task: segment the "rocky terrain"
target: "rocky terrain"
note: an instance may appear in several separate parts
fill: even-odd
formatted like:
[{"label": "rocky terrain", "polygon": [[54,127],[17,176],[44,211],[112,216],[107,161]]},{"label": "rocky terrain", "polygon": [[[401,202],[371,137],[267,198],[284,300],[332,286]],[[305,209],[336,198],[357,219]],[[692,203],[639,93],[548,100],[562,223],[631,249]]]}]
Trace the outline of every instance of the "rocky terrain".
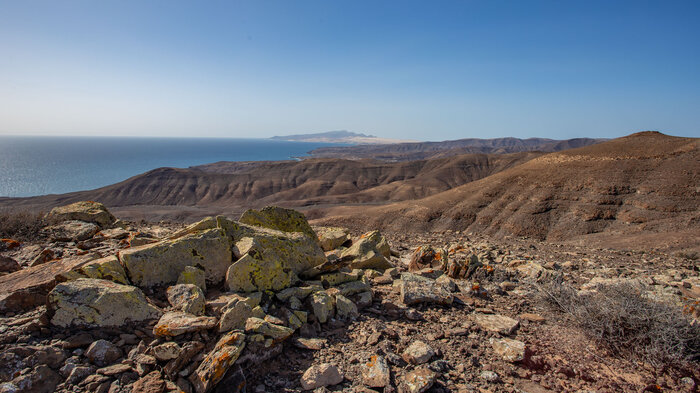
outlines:
[{"label": "rocky terrain", "polygon": [[[245,211],[236,222],[220,215],[187,225],[120,221],[97,202],[81,202],[52,210],[47,219],[51,223],[33,240],[1,239],[0,252],[0,392],[294,392],[298,391],[389,392],[695,392],[700,381],[700,313],[700,272],[697,255],[598,248],[508,237],[495,241],[479,232],[444,230],[411,234],[404,231],[379,232],[366,228],[312,227],[298,211],[274,207]],[[639,288],[640,297],[614,298],[597,312],[610,309],[634,322],[640,311],[632,300],[641,302],[647,321],[665,314],[670,320],[640,333],[630,323],[624,335],[633,348],[621,348],[577,320],[569,307],[558,307],[547,296],[561,302],[555,288],[571,288],[594,320],[596,302],[612,288]],[[677,334],[663,338],[670,345],[657,352],[656,329]],[[622,325],[619,318],[605,314],[615,330]]]}]

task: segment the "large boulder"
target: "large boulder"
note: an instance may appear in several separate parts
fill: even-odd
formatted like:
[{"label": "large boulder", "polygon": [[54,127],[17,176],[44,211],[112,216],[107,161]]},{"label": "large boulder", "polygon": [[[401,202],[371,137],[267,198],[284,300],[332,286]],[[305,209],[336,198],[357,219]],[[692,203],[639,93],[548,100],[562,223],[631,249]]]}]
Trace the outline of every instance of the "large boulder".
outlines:
[{"label": "large boulder", "polygon": [[451,290],[445,285],[436,282],[436,280],[410,273],[403,273],[399,282],[400,290],[400,298],[404,304],[409,305],[423,303],[432,303],[444,305],[450,305],[453,300],[453,296]]},{"label": "large boulder", "polygon": [[48,293],[55,287],[60,277],[96,259],[95,255],[84,255],[56,260],[40,265],[20,270],[0,277],[0,313],[26,311],[46,303]]},{"label": "large boulder", "polygon": [[255,253],[255,258],[248,253],[231,265],[228,270],[226,276],[226,286],[229,291],[236,292],[253,292],[261,290],[269,290],[278,291],[288,287],[295,283],[298,279],[294,271],[285,264],[283,260],[279,259],[266,259],[263,254]]},{"label": "large boulder", "polygon": [[141,289],[131,286],[118,284],[111,281],[98,279],[79,279],[59,284],[48,295],[48,309],[52,313],[51,322],[55,326],[88,328],[101,327],[117,327],[125,325],[130,322],[139,322],[157,319],[161,316],[161,310],[148,303]]},{"label": "large boulder", "polygon": [[113,255],[108,257],[97,259],[86,263],[76,267],[69,272],[63,273],[60,275],[61,281],[82,278],[88,278],[103,279],[113,281],[117,283],[128,285],[130,284],[125,271],[117,257]]},{"label": "large boulder", "polygon": [[74,220],[94,223],[98,225],[102,228],[110,227],[117,219],[107,210],[103,204],[91,201],[81,201],[69,205],[57,207],[52,209],[48,216],[50,218],[59,221],[69,221]]},{"label": "large boulder", "polygon": [[131,282],[140,287],[150,287],[165,284],[173,284],[177,282],[180,275],[189,266],[196,266],[202,268],[205,272],[206,282],[216,284],[222,281],[232,260],[229,238],[222,229],[215,228],[197,231],[179,238],[165,240],[139,247],[124,250],[119,253],[119,258],[126,270]]},{"label": "large boulder", "polygon": [[348,229],[339,227],[317,227],[316,231],[320,244],[324,251],[331,251],[336,249],[346,243],[349,239],[349,233]]},{"label": "large boulder", "polygon": [[41,232],[47,234],[52,241],[63,242],[73,241],[74,242],[83,241],[91,238],[98,232],[100,227],[96,224],[88,222],[73,220],[63,222],[43,228]]},{"label": "large boulder", "polygon": [[316,234],[307,221],[303,214],[295,210],[283,208],[275,206],[268,206],[258,211],[252,209],[248,210],[241,215],[239,222],[249,225],[268,228],[285,232],[300,232],[316,239]]},{"label": "large boulder", "polygon": [[364,269],[366,268],[383,270],[395,267],[386,259],[390,257],[390,250],[385,238],[377,231],[372,231],[361,236],[358,240],[354,242],[352,246],[342,252],[339,259],[343,260],[350,259],[351,261],[349,265],[350,268]]}]

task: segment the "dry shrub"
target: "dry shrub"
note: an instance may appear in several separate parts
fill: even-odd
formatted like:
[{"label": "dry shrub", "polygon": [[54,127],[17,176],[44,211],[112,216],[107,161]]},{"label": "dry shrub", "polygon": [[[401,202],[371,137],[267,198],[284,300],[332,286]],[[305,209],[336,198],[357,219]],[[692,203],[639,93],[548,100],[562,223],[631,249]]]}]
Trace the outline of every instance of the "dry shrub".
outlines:
[{"label": "dry shrub", "polygon": [[558,278],[539,284],[541,299],[567,315],[572,322],[614,354],[630,360],[642,361],[657,369],[665,369],[671,367],[686,367],[693,363],[700,361],[700,325],[691,323],[692,319],[677,306],[656,301],[649,297],[643,286],[625,282],[599,286],[595,292],[580,294],[575,289]]},{"label": "dry shrub", "polygon": [[42,238],[41,229],[47,225],[50,225],[43,212],[18,211],[20,212],[6,210],[8,211],[0,211],[0,238],[9,238],[23,242],[28,241],[37,240]]}]

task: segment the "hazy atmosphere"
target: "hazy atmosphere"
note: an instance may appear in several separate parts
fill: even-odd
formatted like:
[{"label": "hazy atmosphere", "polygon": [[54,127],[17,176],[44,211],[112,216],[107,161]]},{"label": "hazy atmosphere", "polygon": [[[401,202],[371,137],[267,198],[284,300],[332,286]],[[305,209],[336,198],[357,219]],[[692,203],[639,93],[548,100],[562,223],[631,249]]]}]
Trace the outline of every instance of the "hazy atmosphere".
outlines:
[{"label": "hazy atmosphere", "polygon": [[130,1],[0,1],[0,135],[29,135],[255,137],[345,129],[389,138],[439,140],[473,137],[616,137],[642,130],[659,130],[677,136],[697,136],[700,125],[700,46],[699,1],[545,1],[527,2],[505,1],[386,2],[366,1],[238,1],[234,2]]}]

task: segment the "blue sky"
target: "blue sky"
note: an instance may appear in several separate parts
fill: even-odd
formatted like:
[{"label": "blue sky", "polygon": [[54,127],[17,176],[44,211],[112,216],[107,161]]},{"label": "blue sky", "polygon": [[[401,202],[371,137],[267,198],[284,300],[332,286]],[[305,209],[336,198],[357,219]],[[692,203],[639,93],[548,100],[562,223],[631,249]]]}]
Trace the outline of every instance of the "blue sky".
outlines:
[{"label": "blue sky", "polygon": [[287,1],[0,1],[0,134],[257,137],[344,129],[392,138],[438,140],[472,137],[615,137],[650,128],[675,135],[700,137],[700,1]]}]

